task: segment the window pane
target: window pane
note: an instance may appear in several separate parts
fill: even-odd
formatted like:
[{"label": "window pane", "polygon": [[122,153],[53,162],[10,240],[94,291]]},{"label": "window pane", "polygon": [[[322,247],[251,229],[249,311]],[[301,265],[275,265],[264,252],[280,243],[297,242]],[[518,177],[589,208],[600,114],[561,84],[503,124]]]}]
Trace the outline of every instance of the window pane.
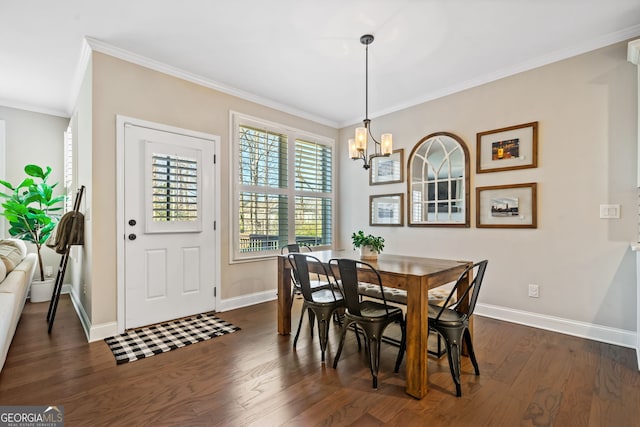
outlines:
[{"label": "window pane", "polygon": [[276,250],[288,242],[288,231],[287,196],[245,192],[241,192],[239,196],[239,210],[240,252],[248,252]]},{"label": "window pane", "polygon": [[152,215],[153,221],[194,221],[198,219],[198,191],[197,160],[170,155],[154,153],[152,157]]},{"label": "window pane", "polygon": [[332,241],[332,202],[330,198],[314,197],[307,197],[297,196],[295,199],[295,226],[296,242],[303,243],[313,246],[320,245],[329,245]]},{"label": "window pane", "polygon": [[239,182],[244,185],[283,188],[287,188],[287,136],[244,126],[239,126],[240,144],[239,150],[240,170]]},{"label": "window pane", "polygon": [[325,192],[331,192],[332,188],[332,157],[331,148],[327,146],[315,143],[299,140],[295,140],[295,186],[296,190],[304,191]]}]

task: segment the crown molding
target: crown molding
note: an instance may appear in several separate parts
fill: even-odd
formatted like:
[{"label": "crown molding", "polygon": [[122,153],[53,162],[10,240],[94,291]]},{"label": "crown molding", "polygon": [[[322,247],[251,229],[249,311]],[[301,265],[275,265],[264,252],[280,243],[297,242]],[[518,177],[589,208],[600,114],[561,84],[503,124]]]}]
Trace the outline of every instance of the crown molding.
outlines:
[{"label": "crown molding", "polygon": [[[393,113],[424,103],[507,77],[579,55],[636,37],[640,35],[640,24],[597,38],[583,42],[566,49],[559,50],[547,55],[540,56],[513,66],[504,68],[496,72],[487,74],[464,82],[422,95],[406,102],[384,109],[369,114],[370,118],[374,118]],[[362,121],[361,118],[344,121],[339,123],[340,128],[356,124]],[[640,41],[634,41],[629,44],[635,43],[636,55],[640,55]]]},{"label": "crown molding", "polygon": [[89,37],[85,37],[85,41],[89,47],[91,51],[95,51],[115,57],[180,79],[230,95],[271,108],[325,125],[335,128],[338,128],[338,123],[323,117],[318,116],[272,100],[238,89],[186,71],[164,63],[114,46],[99,40]]},{"label": "crown molding", "polygon": [[628,46],[627,57],[628,61],[636,65],[640,65],[640,39],[629,42]]},{"label": "crown molding", "polygon": [[66,118],[69,118],[70,116],[67,111],[28,104],[9,99],[0,98],[0,106],[10,108],[48,115]]}]

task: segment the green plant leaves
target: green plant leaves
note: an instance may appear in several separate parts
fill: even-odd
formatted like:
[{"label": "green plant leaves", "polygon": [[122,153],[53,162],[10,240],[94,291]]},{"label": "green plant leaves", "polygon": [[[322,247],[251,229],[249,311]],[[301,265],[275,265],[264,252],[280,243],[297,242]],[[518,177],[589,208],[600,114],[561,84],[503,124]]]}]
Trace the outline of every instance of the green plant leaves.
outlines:
[{"label": "green plant leaves", "polygon": [[352,235],[352,240],[354,248],[359,248],[363,246],[368,246],[377,252],[380,253],[384,247],[384,238],[374,236],[370,234],[365,236],[363,231],[359,230],[356,234],[355,231]]}]

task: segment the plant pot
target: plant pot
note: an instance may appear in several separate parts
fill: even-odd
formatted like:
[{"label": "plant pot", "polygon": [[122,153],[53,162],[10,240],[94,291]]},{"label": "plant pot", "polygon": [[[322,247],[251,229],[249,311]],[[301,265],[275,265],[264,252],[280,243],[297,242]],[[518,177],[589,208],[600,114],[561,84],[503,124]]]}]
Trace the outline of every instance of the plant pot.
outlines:
[{"label": "plant pot", "polygon": [[377,260],[378,256],[378,252],[373,249],[369,246],[363,246],[361,247],[360,248],[360,258],[364,260]]},{"label": "plant pot", "polygon": [[37,303],[41,302],[50,301],[52,295],[55,282],[55,278],[51,278],[43,281],[37,280],[33,280],[31,284],[30,291],[30,301],[33,303]]}]

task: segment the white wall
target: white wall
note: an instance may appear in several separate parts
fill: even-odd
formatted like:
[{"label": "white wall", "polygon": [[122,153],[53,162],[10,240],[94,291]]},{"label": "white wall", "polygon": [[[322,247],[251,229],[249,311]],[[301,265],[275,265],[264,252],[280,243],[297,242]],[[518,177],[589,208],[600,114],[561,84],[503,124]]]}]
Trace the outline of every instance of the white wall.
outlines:
[{"label": "white wall", "polygon": [[[6,166],[4,179],[12,183],[20,181],[25,177],[24,166],[28,164],[36,164],[40,166],[50,166],[53,170],[49,179],[50,183],[59,182],[60,187],[55,194],[63,194],[62,186],[64,173],[63,166],[63,136],[69,122],[68,118],[60,117],[0,106],[0,120],[5,120]],[[45,249],[42,251],[44,264],[53,267],[54,273],[59,263],[59,256],[53,250]],[[0,220],[4,222],[5,220],[3,216]]]},{"label": "white wall", "polygon": [[[635,258],[628,245],[637,238],[636,146],[637,92],[635,67],[626,61],[626,42],[487,84],[373,120],[373,132],[393,132],[395,148],[404,148],[406,161],[413,146],[425,135],[438,131],[449,131],[459,136],[467,143],[471,158],[471,229],[406,227],[400,228],[368,227],[367,207],[369,194],[407,192],[406,183],[371,187],[361,165],[348,160],[346,144],[355,127],[343,128],[340,133],[340,208],[339,217],[341,246],[350,247],[350,233],[361,228],[386,238],[385,252],[400,254],[472,260],[490,259],[480,302],[519,313],[540,315],[548,320],[555,317],[578,322],[582,328],[603,327],[628,338],[636,328]],[[476,133],[534,121],[539,121],[539,166],[535,169],[479,174],[475,173]],[[538,229],[475,229],[475,186],[538,182]],[[615,220],[599,219],[599,204],[621,204],[622,218]],[[529,283],[540,285],[540,299],[533,299],[526,296]]]}]

